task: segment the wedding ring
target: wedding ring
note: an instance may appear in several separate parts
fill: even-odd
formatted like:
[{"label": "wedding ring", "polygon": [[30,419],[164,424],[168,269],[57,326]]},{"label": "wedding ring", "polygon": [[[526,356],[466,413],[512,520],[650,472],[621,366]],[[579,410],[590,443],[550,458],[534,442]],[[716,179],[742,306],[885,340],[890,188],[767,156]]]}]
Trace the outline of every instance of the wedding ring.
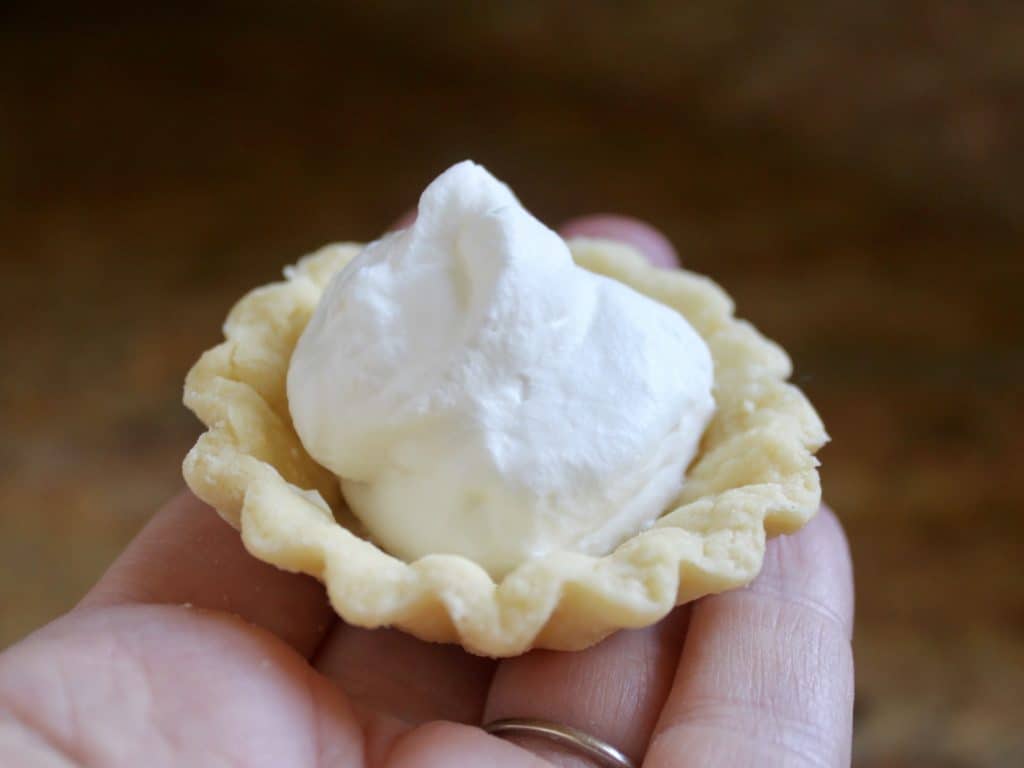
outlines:
[{"label": "wedding ring", "polygon": [[602,768],[635,768],[634,763],[620,751],[606,742],[577,729],[546,720],[529,718],[509,718],[492,721],[482,727],[485,732],[502,738],[513,735],[526,735],[545,738],[550,741],[570,748],[594,761]]}]

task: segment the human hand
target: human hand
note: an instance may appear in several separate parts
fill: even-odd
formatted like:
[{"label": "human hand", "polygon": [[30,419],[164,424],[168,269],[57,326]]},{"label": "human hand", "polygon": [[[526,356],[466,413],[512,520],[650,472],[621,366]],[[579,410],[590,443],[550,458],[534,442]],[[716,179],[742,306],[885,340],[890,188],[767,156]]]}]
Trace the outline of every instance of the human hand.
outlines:
[{"label": "human hand", "polygon": [[[682,605],[656,626],[619,633],[578,654],[538,651],[498,662],[472,656],[453,646],[426,644],[394,630],[367,631],[338,622],[319,584],[307,577],[284,573],[247,555],[237,533],[187,491],[158,513],[78,607],[0,655],[0,766],[118,766],[205,765],[424,768],[484,765],[505,768],[595,765],[567,749],[536,739],[509,741],[486,734],[479,724],[507,717],[535,717],[573,726],[616,746],[645,768],[704,766],[843,766],[849,764],[853,689],[850,637],[853,608],[852,572],[845,539],[836,517],[825,508],[799,533],[769,542],[763,570],[752,586]],[[589,217],[566,224],[563,233],[625,239],[662,267],[676,265],[675,253],[664,237],[643,224],[615,217]]]}]

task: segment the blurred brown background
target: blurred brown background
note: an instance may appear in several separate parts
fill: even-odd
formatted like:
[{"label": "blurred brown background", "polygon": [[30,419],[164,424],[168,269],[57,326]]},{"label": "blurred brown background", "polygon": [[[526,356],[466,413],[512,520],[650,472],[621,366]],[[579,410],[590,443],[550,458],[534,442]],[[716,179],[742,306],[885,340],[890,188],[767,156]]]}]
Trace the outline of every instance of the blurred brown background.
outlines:
[{"label": "blurred brown background", "polygon": [[866,768],[1024,765],[1024,582],[1020,562],[1024,499],[1018,468],[1024,461],[1021,232],[1023,228],[1024,6],[1020,2],[839,0],[461,4],[387,1],[375,3],[312,3],[288,12],[246,4],[123,12],[7,3],[0,12],[0,355],[0,647],[71,606],[158,504],[181,485],[179,463],[199,429],[180,403],[181,378],[199,351],[216,342],[225,311],[244,290],[277,277],[282,266],[330,239],[370,239],[413,202],[426,182],[453,161],[472,156],[506,179],[533,211],[550,224],[580,212],[612,210],[644,216],[670,234],[690,267],[714,276],[735,295],[741,312],[788,348],[835,441],[823,454],[826,494],[848,525],[858,574],[856,765]]}]

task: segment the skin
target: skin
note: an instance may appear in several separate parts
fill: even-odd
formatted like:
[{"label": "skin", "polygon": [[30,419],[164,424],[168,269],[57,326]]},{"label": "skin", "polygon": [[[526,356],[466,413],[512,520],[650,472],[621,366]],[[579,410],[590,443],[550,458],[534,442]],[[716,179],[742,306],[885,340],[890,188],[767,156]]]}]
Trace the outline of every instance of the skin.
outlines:
[{"label": "skin", "polygon": [[[852,652],[853,583],[847,543],[837,518],[825,507],[800,533],[770,541],[763,569],[753,585],[683,606],[653,628],[620,632],[582,653],[535,652],[498,662],[468,655],[457,647],[426,644],[392,630],[366,631],[337,621],[319,584],[306,577],[281,572],[248,556],[236,532],[187,491],[158,513],[76,608],[0,654],[0,766],[273,766],[426,768],[468,765],[513,768],[560,766],[591,768],[594,764],[543,740],[499,740],[477,726],[500,717],[538,717],[576,726],[620,748],[644,768],[703,766],[846,766],[850,763],[853,687]],[[569,221],[562,234],[609,237],[634,244],[659,266],[677,266],[677,255],[665,237],[644,223],[618,216],[590,216]]]}]

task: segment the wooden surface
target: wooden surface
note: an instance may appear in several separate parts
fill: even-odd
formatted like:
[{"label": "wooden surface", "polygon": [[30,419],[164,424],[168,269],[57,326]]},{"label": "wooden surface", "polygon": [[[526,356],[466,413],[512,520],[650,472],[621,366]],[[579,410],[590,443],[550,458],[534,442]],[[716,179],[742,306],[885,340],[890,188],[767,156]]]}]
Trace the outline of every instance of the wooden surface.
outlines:
[{"label": "wooden surface", "polygon": [[816,403],[835,441],[823,453],[826,494],[850,531],[858,581],[856,764],[862,768],[1024,765],[1024,605],[1021,556],[1024,444],[1021,238],[1024,198],[1020,195],[1024,8],[1008,2],[787,2],[767,15],[762,4],[732,1],[598,5],[506,4],[467,15],[450,6],[381,2],[371,10],[320,7],[310,16],[246,16],[228,6],[201,18],[167,10],[103,17],[9,6],[0,29],[0,316],[4,329],[0,370],[0,645],[11,641],[72,605],[157,505],[180,485],[179,463],[199,428],[179,403],[182,377],[199,351],[216,342],[224,313],[243,290],[275,278],[282,265],[329,239],[369,239],[414,201],[419,188],[452,161],[472,156],[509,181],[527,205],[550,224],[583,211],[615,210],[647,217],[670,234],[690,267],[712,275],[736,297],[741,313],[786,346],[796,361],[796,378]]}]

